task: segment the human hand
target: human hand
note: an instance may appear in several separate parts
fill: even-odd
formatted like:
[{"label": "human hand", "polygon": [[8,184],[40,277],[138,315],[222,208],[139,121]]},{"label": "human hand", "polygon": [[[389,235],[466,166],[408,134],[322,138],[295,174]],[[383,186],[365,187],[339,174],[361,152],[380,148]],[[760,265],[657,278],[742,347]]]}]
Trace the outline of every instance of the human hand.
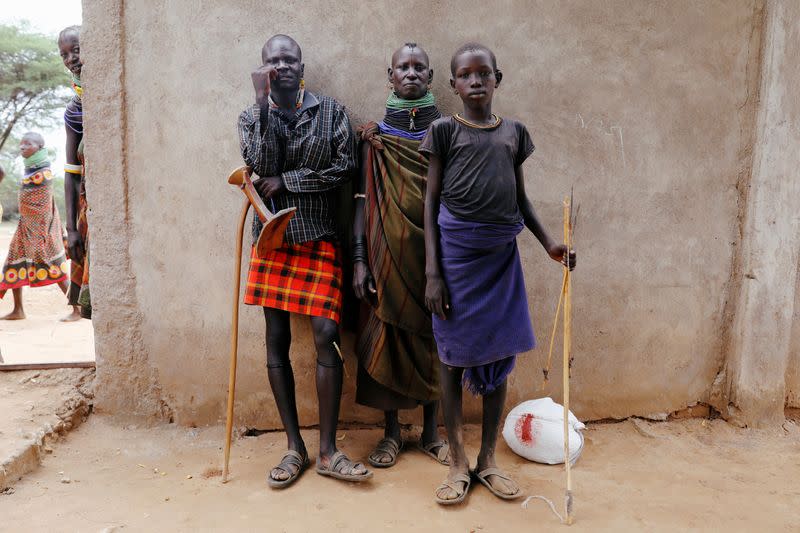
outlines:
[{"label": "human hand", "polygon": [[261,197],[266,200],[276,195],[285,190],[285,186],[281,177],[277,176],[273,177],[262,177],[253,182],[253,185]]},{"label": "human hand", "polygon": [[570,271],[574,270],[576,263],[576,251],[572,250],[568,252],[567,246],[562,244],[557,244],[548,249],[548,255],[554,260],[559,262],[564,266],[569,266]]},{"label": "human hand", "polygon": [[443,279],[439,276],[428,276],[425,291],[425,304],[428,311],[437,316],[442,320],[446,320],[446,314],[450,308],[449,294]]},{"label": "human hand", "polygon": [[353,287],[356,297],[360,300],[366,301],[374,306],[377,305],[377,292],[374,279],[370,270],[367,264],[361,261],[356,261],[354,264]]},{"label": "human hand", "polygon": [[270,84],[277,76],[277,72],[272,65],[263,65],[251,73],[251,78],[255,92],[256,98],[256,102],[260,104],[265,102],[270,92]]},{"label": "human hand", "polygon": [[67,251],[71,260],[79,264],[83,263],[85,252],[85,247],[83,239],[79,232],[76,230],[67,231]]}]

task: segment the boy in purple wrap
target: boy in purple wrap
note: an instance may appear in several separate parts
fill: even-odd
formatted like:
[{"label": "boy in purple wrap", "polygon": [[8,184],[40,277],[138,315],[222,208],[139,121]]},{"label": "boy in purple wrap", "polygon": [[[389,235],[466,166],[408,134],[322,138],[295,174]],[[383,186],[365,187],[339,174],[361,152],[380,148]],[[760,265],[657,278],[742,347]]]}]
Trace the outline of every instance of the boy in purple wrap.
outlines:
[{"label": "boy in purple wrap", "polygon": [[[433,331],[439,352],[443,414],[450,444],[450,470],[447,480],[436,489],[436,502],[447,505],[463,502],[469,489],[472,474],[498,498],[514,499],[522,495],[518,485],[495,464],[495,448],[506,395],[507,380],[518,354],[532,349],[535,345],[516,237],[525,226],[536,236],[551,258],[574,269],[575,253],[550,238],[525,194],[522,164],[535,149],[529,133],[521,123],[492,114],[492,95],[502,78],[494,53],[484,45],[469,42],[455,51],[451,61],[451,85],[463,102],[463,113],[433,121],[418,150],[430,156],[424,212],[426,275],[425,304],[433,315]],[[462,384],[483,397],[482,441],[475,470],[471,471],[464,449],[462,425]]]}]

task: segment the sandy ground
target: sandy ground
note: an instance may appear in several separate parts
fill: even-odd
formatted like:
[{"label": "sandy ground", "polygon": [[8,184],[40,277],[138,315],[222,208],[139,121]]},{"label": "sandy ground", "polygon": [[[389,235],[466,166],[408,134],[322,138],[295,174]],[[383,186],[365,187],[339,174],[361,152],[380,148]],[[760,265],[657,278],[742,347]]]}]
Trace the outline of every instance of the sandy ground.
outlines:
[{"label": "sandy ground", "polygon": [[91,389],[94,373],[94,369],[58,369],[43,371],[30,371],[0,372],[0,463],[8,458],[24,444],[31,441],[41,432],[57,426],[76,406],[78,402],[87,403],[91,401]]},{"label": "sandy ground", "polygon": [[[267,489],[264,479],[269,466],[278,461],[284,446],[283,434],[271,433],[236,440],[232,455],[232,480],[224,486],[220,481],[223,434],[221,427],[195,429],[166,426],[147,429],[115,426],[103,416],[95,415],[58,445],[39,470],[18,483],[13,494],[0,495],[1,531],[436,531],[554,531],[561,527],[545,503],[534,500],[526,510],[519,503],[500,502],[479,485],[474,486],[465,506],[444,509],[433,502],[433,490],[447,471],[417,451],[403,452],[395,468],[377,471],[369,484],[351,485],[321,477],[310,470],[293,486],[281,492]],[[690,419],[664,423],[637,421],[589,425],[586,449],[574,469],[575,521],[571,531],[663,531],[704,530],[727,531],[798,531],[800,524],[800,426],[790,420],[778,431],[739,430],[720,420]],[[563,467],[532,464],[512,454],[503,442],[499,444],[500,462],[518,479],[527,494],[543,494],[563,506]],[[354,456],[364,457],[381,432],[375,429],[340,430],[340,446]],[[467,436],[471,456],[475,454],[480,430],[469,426]],[[311,450],[318,446],[314,430],[303,433]]]},{"label": "sandy ground", "polygon": [[[23,301],[27,319],[19,321],[0,321],[0,352],[5,363],[31,363],[63,361],[94,361],[93,331],[90,320],[82,320],[71,323],[64,323],[57,321],[70,312],[65,297],[56,284],[34,289],[27,288],[23,289]],[[0,226],[0,261],[5,261],[10,240],[16,227],[15,223],[3,222]],[[0,302],[0,316],[5,315],[13,309],[13,300],[10,291]]]},{"label": "sandy ground", "polygon": [[94,369],[58,369],[43,371],[0,372],[0,493],[16,483],[20,478],[36,470],[39,466],[42,458],[53,451],[53,446],[71,430],[85,421],[91,411]]}]

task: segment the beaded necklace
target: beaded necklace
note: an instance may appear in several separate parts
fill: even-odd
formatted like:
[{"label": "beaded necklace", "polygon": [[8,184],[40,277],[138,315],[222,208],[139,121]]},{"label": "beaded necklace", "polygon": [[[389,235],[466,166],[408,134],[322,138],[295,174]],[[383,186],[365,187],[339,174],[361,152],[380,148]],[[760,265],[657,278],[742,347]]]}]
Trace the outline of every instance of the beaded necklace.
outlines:
[{"label": "beaded necklace", "polygon": [[431,106],[435,104],[435,99],[433,93],[429,91],[419,99],[409,100],[400,98],[394,91],[391,91],[387,98],[386,107],[392,109],[408,109]]},{"label": "beaded necklace", "polygon": [[435,98],[431,90],[427,91],[425,95],[418,99],[410,100],[400,98],[393,90],[388,94],[386,105],[387,110],[403,111],[408,112],[409,118],[409,130],[413,132],[416,128],[415,120],[421,108],[429,108],[435,105]]},{"label": "beaded necklace", "polygon": [[467,126],[478,129],[490,129],[495,128],[501,123],[502,119],[493,113],[491,116],[494,117],[494,123],[485,125],[472,122],[464,118],[460,114],[456,114],[452,116],[459,122]]},{"label": "beaded necklace", "polygon": [[41,166],[44,164],[49,163],[49,156],[46,148],[41,148],[30,156],[23,158],[25,168],[36,168]]},{"label": "beaded necklace", "polygon": [[78,97],[78,98],[82,98],[82,94],[83,92],[79,76],[72,74],[72,88],[75,93]]}]

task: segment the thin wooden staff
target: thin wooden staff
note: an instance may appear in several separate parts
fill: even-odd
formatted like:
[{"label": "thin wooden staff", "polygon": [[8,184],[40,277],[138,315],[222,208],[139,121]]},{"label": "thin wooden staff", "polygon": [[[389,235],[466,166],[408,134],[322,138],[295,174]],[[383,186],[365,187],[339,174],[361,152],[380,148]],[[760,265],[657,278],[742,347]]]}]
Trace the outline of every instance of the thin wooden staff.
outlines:
[{"label": "thin wooden staff", "polygon": [[567,249],[567,259],[564,269],[563,299],[564,303],[563,350],[563,372],[564,446],[566,477],[565,508],[565,521],[567,525],[571,525],[573,520],[572,513],[573,502],[569,438],[569,391],[571,336],[571,299],[570,252],[572,248],[572,237],[571,198],[564,198],[563,215],[564,243]]}]

